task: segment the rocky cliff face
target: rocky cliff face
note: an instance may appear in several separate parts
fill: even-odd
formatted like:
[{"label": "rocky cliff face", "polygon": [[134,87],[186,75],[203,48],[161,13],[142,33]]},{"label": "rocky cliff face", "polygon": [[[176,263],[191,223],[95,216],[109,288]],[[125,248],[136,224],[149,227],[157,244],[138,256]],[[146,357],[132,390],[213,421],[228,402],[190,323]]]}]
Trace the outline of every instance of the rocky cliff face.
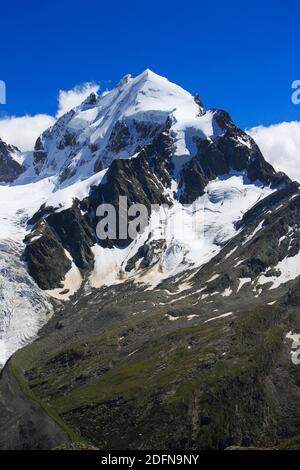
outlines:
[{"label": "rocky cliff face", "polygon": [[13,182],[16,179],[25,171],[25,169],[22,164],[22,159],[21,152],[16,147],[9,145],[4,142],[0,139],[0,182],[9,183]]}]

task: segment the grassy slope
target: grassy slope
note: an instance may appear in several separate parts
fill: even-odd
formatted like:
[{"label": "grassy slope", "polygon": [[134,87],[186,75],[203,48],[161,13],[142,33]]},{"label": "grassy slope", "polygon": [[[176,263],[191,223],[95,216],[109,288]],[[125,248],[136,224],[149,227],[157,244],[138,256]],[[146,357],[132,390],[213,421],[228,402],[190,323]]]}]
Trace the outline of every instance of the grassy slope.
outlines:
[{"label": "grassy slope", "polygon": [[[285,350],[283,342],[284,329],[281,322],[283,311],[269,306],[263,308],[241,313],[234,321],[229,317],[205,324],[200,324],[188,327],[178,327],[174,321],[173,331],[165,332],[158,320],[141,321],[137,319],[126,325],[126,336],[120,340],[120,326],[115,326],[96,335],[86,336],[75,342],[65,343],[62,347],[39,340],[15,354],[12,361],[13,371],[25,394],[36,400],[66,430],[73,441],[79,441],[78,434],[97,446],[116,448],[141,447],[168,447],[223,448],[229,445],[267,444],[276,438],[276,428],[279,419],[276,401],[283,399],[275,395],[272,382],[272,369],[278,365]],[[279,393],[283,393],[281,383]]]}]

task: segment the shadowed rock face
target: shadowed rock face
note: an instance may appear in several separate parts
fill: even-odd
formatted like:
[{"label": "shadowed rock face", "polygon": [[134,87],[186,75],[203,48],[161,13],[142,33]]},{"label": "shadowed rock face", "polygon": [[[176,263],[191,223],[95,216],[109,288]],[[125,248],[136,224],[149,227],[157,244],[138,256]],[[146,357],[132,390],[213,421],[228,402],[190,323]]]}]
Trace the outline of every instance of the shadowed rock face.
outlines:
[{"label": "shadowed rock face", "polygon": [[215,112],[216,120],[221,128],[225,130],[224,134],[212,141],[199,139],[195,139],[198,150],[197,159],[201,166],[206,177],[213,179],[218,176],[226,175],[231,171],[242,172],[248,177],[250,181],[260,181],[265,184],[270,184],[274,186],[281,184],[286,184],[291,181],[286,175],[280,172],[276,172],[272,166],[264,158],[260,150],[253,139],[235,125],[226,111],[216,110]]},{"label": "shadowed rock face", "polygon": [[117,153],[124,149],[125,149],[130,145],[131,141],[131,136],[127,126],[125,122],[117,121],[112,130],[108,144],[108,151],[114,152]]},{"label": "shadowed rock face", "polygon": [[171,182],[171,177],[170,173],[172,167],[169,150],[170,141],[168,136],[161,134],[153,143],[141,151],[138,156],[132,159],[127,159],[115,160],[109,168],[105,176],[105,181],[97,187],[92,188],[90,195],[87,201],[90,209],[95,211],[99,204],[104,203],[109,203],[118,208],[119,196],[127,196],[128,205],[135,203],[139,203],[145,205],[150,212],[152,204],[163,204],[168,203],[168,198],[164,192],[165,188],[170,186]]},{"label": "shadowed rock face", "polygon": [[[0,412],[1,416],[0,429],[0,449],[5,450],[41,450],[52,449],[70,442],[69,438],[59,425],[39,406],[37,402],[23,395],[15,378],[9,363],[1,373],[0,378]],[[12,421],[15,423],[13,427],[11,425]]]},{"label": "shadowed rock face", "polygon": [[179,199],[184,204],[189,204],[196,200],[200,196],[204,195],[206,185],[209,181],[208,177],[204,175],[203,170],[196,158],[193,158],[184,168],[182,174],[182,178],[180,184],[180,190],[182,187],[182,194]]},{"label": "shadowed rock face", "polygon": [[19,154],[20,152],[15,146],[8,145],[0,139],[0,182],[11,183],[26,170],[18,161],[13,158],[13,155]]},{"label": "shadowed rock face", "polygon": [[61,282],[65,277],[66,273],[70,270],[72,264],[70,260],[66,255],[62,245],[47,223],[48,222],[40,221],[37,225],[34,232],[25,238],[26,246],[24,253],[28,268],[29,273],[35,280],[40,287],[45,290],[62,286]]},{"label": "shadowed rock face", "polygon": [[35,222],[34,227],[30,235],[25,237],[26,247],[24,253],[24,257],[28,265],[28,269],[30,274],[42,289],[48,289],[61,287],[61,283],[67,273],[70,269],[72,264],[70,258],[66,255],[65,250],[70,254],[78,268],[83,271],[92,269],[94,262],[91,248],[96,242],[93,222],[88,213],[83,214],[78,200],[74,202],[71,208],[60,212],[56,212],[51,208],[42,207],[39,214],[43,214],[43,219],[38,215],[31,219],[30,223]]},{"label": "shadowed rock face", "polygon": [[70,253],[79,269],[87,269],[93,267],[93,256],[90,247],[94,245],[96,241],[91,219],[88,213],[84,213],[81,211],[79,201],[75,201],[70,209],[50,214],[47,218],[47,222],[66,250]]}]

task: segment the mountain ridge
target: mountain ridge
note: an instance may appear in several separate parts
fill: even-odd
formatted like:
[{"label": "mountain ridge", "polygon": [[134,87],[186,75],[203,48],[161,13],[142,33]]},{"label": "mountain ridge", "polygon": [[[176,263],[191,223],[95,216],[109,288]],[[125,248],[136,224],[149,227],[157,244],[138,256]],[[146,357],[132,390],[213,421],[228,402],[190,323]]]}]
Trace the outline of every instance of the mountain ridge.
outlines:
[{"label": "mountain ridge", "polygon": [[[267,164],[252,138],[236,127],[227,113],[221,110],[205,111],[201,102],[177,86],[148,70],[137,77],[126,76],[115,89],[99,98],[94,92],[78,108],[61,117],[36,145],[37,156],[41,151],[44,156],[44,164],[48,161],[53,163],[56,157],[53,149],[53,135],[55,136],[56,147],[65,166],[65,148],[61,148],[61,136],[76,118],[78,122],[82,113],[93,110],[93,119],[97,124],[85,123],[88,130],[79,131],[90,136],[91,132],[99,134],[99,129],[102,129],[102,155],[104,159],[99,167],[99,155],[87,160],[89,168],[92,161],[97,168],[103,168],[105,161],[108,166],[98,188],[91,187],[89,196],[81,202],[75,202],[72,208],[66,210],[70,213],[77,211],[76,221],[73,220],[74,235],[84,227],[94,234],[83,250],[90,261],[75,263],[78,269],[93,269],[95,254],[90,251],[93,246],[97,248],[99,241],[95,235],[95,213],[100,201],[113,204],[116,208],[119,195],[128,196],[128,204],[143,203],[149,208],[149,204],[174,204],[177,200],[180,204],[193,204],[196,199],[205,195],[205,189],[210,181],[224,177],[224,175],[240,176],[245,179],[246,188],[252,184],[270,189],[291,183],[286,175],[275,172],[271,165]],[[51,256],[48,263],[45,259],[36,263],[35,250],[39,258],[42,251],[47,251],[47,243],[52,244],[60,230],[55,222],[52,208],[48,208],[48,216],[41,218],[32,235],[26,238],[25,256],[29,264],[29,270],[39,284],[39,266],[42,265],[42,270],[51,271]],[[57,289],[69,270],[68,254],[63,255],[62,248],[69,252],[70,243],[62,241],[66,238],[59,236],[57,241],[62,247],[59,257],[63,257],[65,268],[58,272],[53,283],[44,283],[49,288]],[[50,222],[48,237],[41,237],[40,227],[46,221]],[[81,171],[82,164],[75,155],[75,173],[70,174],[71,182],[77,171]],[[71,156],[73,146],[77,152],[77,144],[72,140],[68,141],[69,153]],[[61,170],[66,177],[66,167],[57,169],[61,181]],[[48,145],[50,151],[40,150],[43,140],[46,147]],[[47,216],[47,207],[40,212]],[[147,248],[147,259],[152,249]],[[135,140],[133,140],[133,125],[135,130]],[[34,167],[39,159],[34,157]],[[159,111],[152,111],[155,104]],[[84,136],[83,145],[88,146]],[[49,138],[52,144],[45,144]],[[107,152],[111,155],[107,161]],[[112,242],[113,247],[118,241]],[[74,241],[76,246],[80,241]],[[64,185],[68,178],[61,183]],[[74,253],[71,253],[74,262]]]},{"label": "mountain ridge", "polygon": [[[7,364],[0,379],[0,405],[9,423],[18,423],[19,405],[9,408],[8,383],[13,394],[35,399],[41,408],[34,410],[36,436],[40,421],[50,417],[67,433],[60,434],[61,444],[83,440],[102,449],[223,449],[229,446],[271,446],[284,439],[300,435],[300,380],[292,342],[300,328],[298,316],[300,194],[299,185],[267,163],[253,139],[236,126],[224,110],[204,110],[201,99],[147,70],[136,78],[126,75],[115,89],[100,97],[93,93],[78,107],[63,116],[39,138],[25,169],[14,181],[0,186],[0,196],[12,200],[2,215],[2,237],[9,248],[12,239],[18,242],[17,254],[24,282],[31,285],[37,307],[46,299],[52,303],[52,310],[27,337],[29,345],[16,352]],[[148,210],[148,225],[134,238],[100,240],[97,234],[97,207],[103,203],[112,205],[118,214],[119,196],[126,197],[127,207],[139,202]],[[54,441],[53,426],[49,425],[41,441],[23,439],[21,426],[16,425],[8,440],[0,441],[1,447],[48,446]],[[18,326],[17,321],[2,330],[1,344]],[[0,286],[7,282],[7,270],[0,271]],[[153,205],[165,208],[164,218],[160,219]],[[16,300],[30,294],[15,290]],[[11,355],[22,343],[8,347]],[[29,430],[31,423],[23,421],[22,426]],[[30,409],[30,402],[25,400],[24,410]]]}]

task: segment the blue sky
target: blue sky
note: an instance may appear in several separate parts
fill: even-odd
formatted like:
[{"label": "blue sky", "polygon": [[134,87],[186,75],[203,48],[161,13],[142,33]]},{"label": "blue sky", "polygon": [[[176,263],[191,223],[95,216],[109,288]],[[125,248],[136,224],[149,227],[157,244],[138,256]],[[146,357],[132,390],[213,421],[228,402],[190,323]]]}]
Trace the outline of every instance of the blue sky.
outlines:
[{"label": "blue sky", "polygon": [[113,86],[126,72],[136,75],[148,67],[194,93],[198,91],[206,106],[226,109],[240,127],[246,128],[260,124],[267,125],[287,120],[300,120],[300,106],[291,104],[291,82],[300,78],[300,6],[299,1],[219,1],[207,2],[188,0],[180,2],[164,0],[90,1],[66,0],[58,2],[28,0],[24,2],[11,0],[1,4],[0,77],[7,85],[7,104],[0,106],[0,116],[45,113],[55,115],[57,107],[57,94],[60,89],[66,90],[86,81],[95,81],[101,84],[102,89]]}]

